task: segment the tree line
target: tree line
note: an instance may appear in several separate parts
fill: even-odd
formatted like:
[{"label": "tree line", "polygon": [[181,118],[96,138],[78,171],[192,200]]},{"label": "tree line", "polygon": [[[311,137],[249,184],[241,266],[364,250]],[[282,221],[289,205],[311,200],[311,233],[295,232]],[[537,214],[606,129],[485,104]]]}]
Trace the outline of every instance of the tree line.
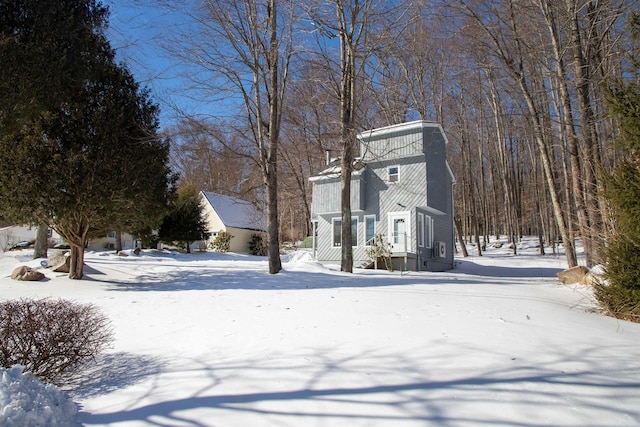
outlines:
[{"label": "tree line", "polygon": [[[190,3],[160,2],[167,12],[181,16],[179,28],[163,28],[163,45],[190,80],[180,91],[211,106],[210,112],[187,113],[176,106],[180,122],[159,132],[152,110],[143,128],[153,130],[151,139],[138,135],[137,141],[156,141],[182,186],[251,198],[264,210],[268,219],[269,272],[276,273],[281,269],[278,249],[282,240],[300,240],[310,234],[310,176],[324,168],[326,152],[340,159],[342,177],[343,271],[352,271],[349,198],[350,172],[358,153],[357,132],[416,119],[441,122],[449,138],[448,158],[457,181],[455,188],[456,226],[462,251],[471,239],[479,255],[492,240],[505,236],[515,245],[522,235],[539,235],[541,251],[562,244],[569,267],[577,264],[575,240],[583,242],[588,267],[604,261],[607,243],[616,234],[617,214],[605,190],[607,177],[628,155],[621,144],[621,114],[611,107],[612,86],[636,78],[637,64],[629,54],[637,51],[637,40],[629,29],[637,2],[626,0],[400,0],[237,0],[206,0]],[[37,106],[53,104],[64,119],[72,110],[58,102],[57,90],[88,79],[68,64],[73,55],[46,58],[45,40],[33,41],[33,57],[18,66],[44,74],[47,91],[32,87],[29,79],[2,81],[7,88],[20,87],[28,102],[9,102],[1,117],[8,124],[31,119],[30,131],[48,125]],[[151,101],[133,84],[140,108],[153,110]],[[99,13],[90,28],[98,29],[88,40],[104,40]],[[56,151],[39,152],[45,145],[37,143],[29,152],[39,153],[38,158],[56,158]],[[113,53],[100,41],[99,49],[113,65]],[[126,81],[127,69],[120,65],[115,74]],[[71,9],[86,2],[57,2]],[[3,32],[2,47],[16,34]],[[158,182],[166,183],[169,175],[164,169]],[[98,111],[104,106],[97,100],[89,103]],[[13,76],[28,76],[18,67]],[[100,3],[88,2],[93,9],[100,10]],[[82,86],[85,99],[94,97]],[[3,2],[8,11],[14,2]],[[86,126],[94,132],[98,123]],[[58,122],[57,128],[72,131]],[[111,130],[121,125],[109,123]]]},{"label": "tree line", "polygon": [[[215,103],[227,94],[236,94],[235,116],[187,116],[175,129],[173,154],[185,176],[212,191],[250,195],[260,185],[250,164],[261,152],[246,143],[258,140],[255,133],[269,117],[268,102],[259,103],[258,92],[266,99],[278,93],[279,235],[288,240],[300,240],[309,234],[310,187],[307,178],[323,168],[326,149],[340,159],[343,172],[343,197],[348,194],[350,164],[357,155],[357,132],[415,119],[442,122],[449,138],[449,161],[457,180],[455,199],[457,230],[463,245],[470,237],[479,255],[490,241],[506,235],[514,245],[522,235],[539,235],[541,249],[562,244],[569,266],[577,265],[575,241],[578,237],[584,246],[587,266],[603,262],[605,243],[613,231],[613,223],[601,176],[619,161],[619,124],[606,103],[607,89],[614,80],[629,77],[631,63],[627,53],[637,45],[626,27],[637,3],[625,0],[458,0],[454,2],[431,0],[396,2],[377,0],[275,2],[278,52],[286,61],[270,61],[266,52],[252,57],[258,50],[251,43],[266,47],[264,16],[270,1],[207,1],[190,13],[194,25],[170,43],[169,50],[180,53],[181,62],[194,71],[190,89]],[[245,15],[234,17],[235,34],[231,38],[212,11],[242,10]],[[269,72],[276,63],[282,78],[277,90],[267,86]],[[229,185],[224,169],[234,161],[247,166],[234,169],[238,177]],[[197,156],[195,163],[183,161],[205,146],[211,156]],[[232,77],[242,90],[234,93],[224,78]],[[349,254],[345,252],[343,269],[349,270]],[[251,32],[260,27],[263,39]],[[342,224],[350,223],[345,210]],[[350,229],[342,231],[347,240]]]}]

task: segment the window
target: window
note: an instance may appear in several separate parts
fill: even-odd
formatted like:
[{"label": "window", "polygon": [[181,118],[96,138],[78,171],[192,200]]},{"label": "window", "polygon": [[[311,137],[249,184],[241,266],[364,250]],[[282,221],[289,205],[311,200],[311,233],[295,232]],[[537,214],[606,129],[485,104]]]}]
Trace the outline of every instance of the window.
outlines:
[{"label": "window", "polygon": [[341,219],[334,218],[332,221],[333,237],[333,246],[336,247],[341,247],[342,241],[341,231],[342,227],[342,223]]},{"label": "window", "polygon": [[[334,218],[332,221],[333,245],[333,247],[341,247],[342,243],[342,234],[341,236],[342,228],[342,221],[338,218]],[[358,220],[353,218],[351,222],[352,240],[352,246],[358,246]]]},{"label": "window", "polygon": [[430,248],[432,245],[432,220],[429,216],[422,213],[418,213],[417,218],[418,246]]},{"label": "window", "polygon": [[388,169],[388,181],[391,182],[398,182],[399,180],[399,166],[395,165],[396,166],[389,166]]},{"label": "window", "polygon": [[369,245],[373,243],[375,239],[375,216],[365,216],[365,245]]},{"label": "window", "polygon": [[351,225],[352,239],[352,246],[358,246],[358,220],[356,219],[352,219]]},{"label": "window", "polygon": [[107,234],[107,238],[116,238],[116,233],[117,232],[113,231]]}]

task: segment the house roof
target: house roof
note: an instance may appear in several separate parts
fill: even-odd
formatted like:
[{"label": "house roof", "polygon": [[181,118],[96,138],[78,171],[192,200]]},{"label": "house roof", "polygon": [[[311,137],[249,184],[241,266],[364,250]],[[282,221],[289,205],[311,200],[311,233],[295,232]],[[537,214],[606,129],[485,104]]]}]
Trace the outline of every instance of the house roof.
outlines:
[{"label": "house roof", "polygon": [[403,123],[402,123],[360,132],[357,138],[361,140],[368,139],[374,136],[379,136],[383,135],[387,136],[398,132],[415,129],[436,128],[440,131],[447,145],[448,145],[448,139],[440,123],[421,120]]},{"label": "house roof", "polygon": [[243,229],[266,231],[266,223],[264,215],[256,209],[254,205],[248,201],[233,197],[210,192],[201,192],[205,199],[218,215],[225,226]]}]

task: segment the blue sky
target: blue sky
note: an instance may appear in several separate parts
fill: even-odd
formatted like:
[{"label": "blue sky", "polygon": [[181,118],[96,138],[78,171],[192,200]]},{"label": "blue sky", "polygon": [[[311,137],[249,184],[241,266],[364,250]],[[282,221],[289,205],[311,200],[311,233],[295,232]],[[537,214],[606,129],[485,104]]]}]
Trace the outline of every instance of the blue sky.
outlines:
[{"label": "blue sky", "polygon": [[117,51],[117,59],[126,63],[134,74],[138,82],[151,88],[153,100],[161,106],[161,128],[175,122],[175,112],[171,105],[176,104],[182,108],[198,108],[193,101],[187,98],[184,91],[187,83],[179,74],[179,66],[163,47],[166,43],[167,32],[182,19],[178,14],[169,12],[166,8],[159,6],[157,1],[149,0],[103,0],[110,8],[110,20],[108,34],[112,47]]}]

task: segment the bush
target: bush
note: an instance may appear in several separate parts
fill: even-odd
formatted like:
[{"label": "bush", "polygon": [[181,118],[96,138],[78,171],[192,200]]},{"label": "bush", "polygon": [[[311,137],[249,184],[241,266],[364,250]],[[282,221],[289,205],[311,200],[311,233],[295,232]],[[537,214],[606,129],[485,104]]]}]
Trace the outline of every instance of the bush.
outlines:
[{"label": "bush", "polygon": [[112,340],[112,332],[108,318],[100,312],[98,308],[91,304],[83,304],[61,299],[57,300],[43,299],[37,300],[22,299],[0,302],[0,366],[7,368],[16,365],[23,365],[25,369],[44,380],[54,383],[73,368],[84,362],[95,358]]},{"label": "bush", "polygon": [[630,321],[640,322],[640,271],[637,267],[640,263],[640,247],[624,236],[618,234],[611,237],[606,251],[607,265],[605,269],[605,276],[608,282],[595,285],[595,296],[608,315]]},{"label": "bush", "polygon": [[378,262],[381,258],[384,262],[386,269],[391,272],[393,271],[393,266],[391,258],[392,252],[392,247],[390,243],[386,241],[382,234],[376,234],[374,239],[370,241],[366,251],[367,256],[373,259],[376,266],[378,265]]},{"label": "bush", "polygon": [[249,250],[252,255],[265,256],[267,253],[267,248],[264,241],[262,236],[258,234],[252,234],[251,239],[249,243]]},{"label": "bush", "polygon": [[221,252],[228,252],[230,249],[230,240],[234,237],[229,233],[225,231],[220,231],[210,246],[214,251]]}]

